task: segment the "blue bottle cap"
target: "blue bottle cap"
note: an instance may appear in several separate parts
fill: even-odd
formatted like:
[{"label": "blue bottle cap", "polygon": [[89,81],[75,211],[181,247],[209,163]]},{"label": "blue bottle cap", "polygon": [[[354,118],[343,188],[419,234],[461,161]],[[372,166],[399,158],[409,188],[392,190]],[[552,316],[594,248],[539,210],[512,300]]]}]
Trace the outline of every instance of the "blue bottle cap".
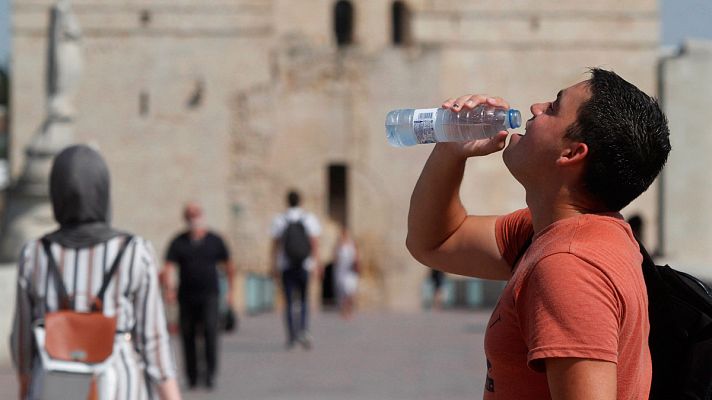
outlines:
[{"label": "blue bottle cap", "polygon": [[521,112],[515,109],[509,109],[508,112],[508,118],[509,126],[511,129],[515,129],[521,126]]}]

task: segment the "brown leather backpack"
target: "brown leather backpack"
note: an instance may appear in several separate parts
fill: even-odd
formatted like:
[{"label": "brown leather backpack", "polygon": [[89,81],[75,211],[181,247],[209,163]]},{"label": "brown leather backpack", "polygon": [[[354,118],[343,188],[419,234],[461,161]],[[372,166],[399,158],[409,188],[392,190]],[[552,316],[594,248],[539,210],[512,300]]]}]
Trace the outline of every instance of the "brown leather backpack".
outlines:
[{"label": "brown leather backpack", "polygon": [[[56,365],[49,370],[73,373],[83,373],[81,371],[91,371],[91,368],[81,369],[106,362],[114,352],[114,347],[117,321],[115,317],[106,317],[103,312],[103,298],[111,280],[118,270],[122,257],[133,237],[127,236],[119,250],[117,256],[109,270],[105,272],[100,290],[94,298],[89,312],[80,312],[73,310],[71,300],[67,293],[62,276],[52,255],[51,248],[51,243],[46,237],[41,240],[47,259],[48,273],[52,275],[57,295],[59,307],[57,311],[46,313],[43,323],[38,324],[43,338],[44,348],[40,350],[41,355],[50,359],[47,363]],[[97,399],[96,382],[92,375],[87,400]],[[52,395],[47,393],[48,399]]]}]

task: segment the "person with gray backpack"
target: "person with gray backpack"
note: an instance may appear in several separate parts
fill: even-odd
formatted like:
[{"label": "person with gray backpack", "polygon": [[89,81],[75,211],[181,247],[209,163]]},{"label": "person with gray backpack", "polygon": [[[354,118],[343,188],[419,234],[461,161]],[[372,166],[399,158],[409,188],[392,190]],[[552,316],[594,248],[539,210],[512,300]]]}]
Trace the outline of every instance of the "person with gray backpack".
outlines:
[{"label": "person with gray backpack", "polygon": [[146,239],[115,229],[110,222],[110,177],[108,167],[99,153],[83,144],[64,149],[54,160],[50,175],[49,190],[55,219],[60,227],[55,231],[28,242],[21,251],[18,268],[15,314],[11,337],[11,353],[19,380],[18,398],[22,400],[104,400],[108,399],[127,400],[145,399],[180,400],[174,358],[170,343],[158,281],[158,270],[153,246]]},{"label": "person with gray backpack", "polygon": [[[311,339],[308,332],[308,287],[310,271],[319,270],[318,253],[318,239],[321,229],[319,222],[313,214],[307,212],[300,207],[301,200],[299,194],[295,191],[290,191],[287,196],[288,210],[274,218],[271,228],[272,244],[271,258],[272,262],[272,272],[275,279],[281,282],[285,300],[285,322],[287,333],[286,349],[292,349],[297,342],[307,349],[311,349]],[[300,311],[298,320],[295,319],[295,310],[298,303]]]}]

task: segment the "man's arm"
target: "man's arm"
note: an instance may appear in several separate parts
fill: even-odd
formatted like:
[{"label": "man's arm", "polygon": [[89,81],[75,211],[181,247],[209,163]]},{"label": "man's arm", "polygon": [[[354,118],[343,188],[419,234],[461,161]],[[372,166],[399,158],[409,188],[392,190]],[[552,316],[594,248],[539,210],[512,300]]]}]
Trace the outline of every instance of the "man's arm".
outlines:
[{"label": "man's arm", "polygon": [[19,399],[21,400],[25,400],[27,397],[28,391],[29,391],[31,375],[26,373],[21,373],[23,374],[18,374],[19,386]]},{"label": "man's arm", "polygon": [[320,278],[323,276],[322,266],[320,260],[319,253],[318,249],[319,241],[317,236],[310,236],[311,250],[311,258],[314,265],[314,269]]},{"label": "man's arm", "polygon": [[174,281],[176,267],[174,263],[168,260],[164,262],[164,266],[159,275],[159,281],[163,290],[166,303],[171,304],[175,303],[177,297],[176,294],[176,284]]},{"label": "man's arm", "polygon": [[615,400],[617,396],[617,367],[615,363],[590,359],[572,358],[549,358],[545,360],[547,378],[552,400]]},{"label": "man's arm", "polygon": [[[544,366],[553,400],[584,399],[615,399],[617,388],[617,361],[622,357],[618,345],[621,333],[620,318],[636,320],[643,310],[627,309],[619,297],[619,292],[603,269],[571,253],[558,253],[542,258],[529,273],[525,283],[521,286],[514,311],[519,315],[518,324],[529,351],[528,356],[534,368]],[[636,330],[626,334],[635,335]]]},{"label": "man's arm", "polygon": [[234,300],[234,282],[236,270],[235,266],[232,259],[228,258],[222,263],[222,267],[226,277],[228,287],[227,296],[227,301],[228,305],[233,306]]},{"label": "man's arm", "polygon": [[270,271],[274,279],[279,279],[278,261],[278,256],[280,241],[278,238],[273,238],[272,241],[270,253],[270,262],[271,266]]},{"label": "man's arm", "polygon": [[[510,267],[502,257],[497,246],[495,235],[495,216],[468,216],[459,196],[459,192],[467,158],[474,156],[481,156],[502,150],[507,136],[507,132],[500,132],[494,137],[466,143],[440,143],[436,145],[424,168],[412,194],[408,219],[408,235],[406,243],[409,250],[416,259],[427,266],[450,273],[489,279],[508,279],[511,274]],[[456,100],[445,102],[442,107],[458,111],[463,108],[473,108],[479,104],[486,103],[502,107],[508,107],[507,103],[497,98],[486,98],[482,96],[464,96]],[[456,103],[463,107],[452,107]]]}]

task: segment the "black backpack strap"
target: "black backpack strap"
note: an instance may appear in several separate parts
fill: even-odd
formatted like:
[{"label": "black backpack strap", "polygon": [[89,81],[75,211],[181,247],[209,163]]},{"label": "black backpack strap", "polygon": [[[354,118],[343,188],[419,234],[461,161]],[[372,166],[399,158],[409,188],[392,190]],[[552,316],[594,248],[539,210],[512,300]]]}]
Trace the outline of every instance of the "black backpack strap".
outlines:
[{"label": "black backpack strap", "polygon": [[99,302],[99,306],[97,306],[96,301],[92,306],[92,311],[99,311],[103,306],[103,298],[106,291],[109,285],[111,280],[116,273],[121,262],[123,256],[128,246],[132,240],[134,236],[127,235],[123,243],[119,249],[116,257],[110,269],[105,272],[102,282],[102,286],[96,296],[96,298]]},{"label": "black backpack strap", "polygon": [[654,261],[640,240],[636,237],[635,239],[639,246],[640,252],[643,257],[643,264],[644,266],[648,266],[655,267],[656,265]]},{"label": "black backpack strap", "polygon": [[51,251],[51,242],[44,236],[41,241],[47,260],[48,275],[49,274],[53,275],[53,279],[58,299],[58,308],[62,310],[67,310],[71,308],[70,306],[71,302],[64,284],[63,278],[57,266]]}]

